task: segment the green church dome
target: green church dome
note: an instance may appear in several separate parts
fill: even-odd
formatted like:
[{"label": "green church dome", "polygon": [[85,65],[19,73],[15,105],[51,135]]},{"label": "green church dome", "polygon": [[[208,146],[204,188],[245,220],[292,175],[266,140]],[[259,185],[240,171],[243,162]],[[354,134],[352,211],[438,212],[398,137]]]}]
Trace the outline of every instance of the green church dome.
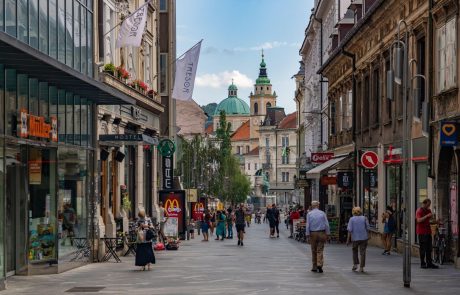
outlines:
[{"label": "green church dome", "polygon": [[250,110],[249,106],[246,102],[241,99],[237,97],[237,86],[233,84],[233,80],[232,83],[228,88],[228,97],[221,102],[220,102],[215,111],[214,115],[217,116],[219,115],[221,111],[225,111],[226,115],[250,115]]}]

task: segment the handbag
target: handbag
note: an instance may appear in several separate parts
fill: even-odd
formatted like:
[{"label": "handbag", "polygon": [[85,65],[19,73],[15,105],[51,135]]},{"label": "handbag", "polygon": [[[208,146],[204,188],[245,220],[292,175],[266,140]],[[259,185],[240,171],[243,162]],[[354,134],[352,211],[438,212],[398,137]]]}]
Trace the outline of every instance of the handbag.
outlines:
[{"label": "handbag", "polygon": [[151,241],[154,237],[155,236],[154,232],[150,227],[145,233],[145,240],[147,241]]},{"label": "handbag", "polygon": [[141,228],[140,227],[137,231],[137,237],[136,242],[139,243],[144,243],[146,239],[146,236],[144,230]]}]

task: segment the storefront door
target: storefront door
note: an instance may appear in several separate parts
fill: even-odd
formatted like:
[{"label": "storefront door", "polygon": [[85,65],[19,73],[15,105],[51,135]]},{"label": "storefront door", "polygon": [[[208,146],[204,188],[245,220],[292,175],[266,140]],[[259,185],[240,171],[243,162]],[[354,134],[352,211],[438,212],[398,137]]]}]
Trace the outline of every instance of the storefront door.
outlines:
[{"label": "storefront door", "polygon": [[28,193],[27,176],[27,155],[25,146],[7,144],[5,149],[6,175],[6,222],[5,226],[6,248],[6,268],[7,276],[21,273],[27,271],[27,251],[26,247],[27,219],[27,197]]}]

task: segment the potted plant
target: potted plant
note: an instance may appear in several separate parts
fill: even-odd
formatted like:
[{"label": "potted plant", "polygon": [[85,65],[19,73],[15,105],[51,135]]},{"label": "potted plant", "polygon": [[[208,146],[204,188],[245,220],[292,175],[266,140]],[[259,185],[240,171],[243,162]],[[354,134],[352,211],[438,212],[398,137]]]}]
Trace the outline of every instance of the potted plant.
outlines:
[{"label": "potted plant", "polygon": [[148,90],[148,87],[146,83],[140,80],[136,80],[136,85],[137,83],[138,90],[144,93]]},{"label": "potted plant", "polygon": [[120,66],[116,68],[116,70],[118,78],[124,81],[127,81],[125,80],[129,79],[130,75],[129,73],[126,69],[121,66]]},{"label": "potted plant", "polygon": [[114,76],[116,69],[116,67],[111,63],[107,64],[104,65],[104,69],[103,71],[110,74],[110,75]]},{"label": "potted plant", "polygon": [[158,93],[152,89],[150,89],[147,93],[148,97],[152,98],[156,97]]},{"label": "potted plant", "polygon": [[129,197],[128,193],[123,193],[122,202],[122,208],[124,209],[125,213],[130,214],[132,205],[130,200]]}]

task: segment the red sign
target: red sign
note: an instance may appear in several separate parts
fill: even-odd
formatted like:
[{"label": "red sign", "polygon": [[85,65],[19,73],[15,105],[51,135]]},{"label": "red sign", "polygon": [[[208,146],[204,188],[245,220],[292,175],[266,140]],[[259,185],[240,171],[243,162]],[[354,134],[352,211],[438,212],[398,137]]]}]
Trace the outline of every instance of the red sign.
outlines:
[{"label": "red sign", "polygon": [[159,192],[160,201],[163,202],[165,210],[167,216],[171,218],[178,218],[178,226],[179,234],[184,234],[185,232],[185,191],[181,190],[167,191],[163,190]]},{"label": "red sign", "polygon": [[200,222],[203,218],[204,210],[205,212],[204,203],[202,202],[193,202],[191,203],[192,209],[192,218],[196,221],[200,220]]},{"label": "red sign", "polygon": [[378,164],[379,159],[377,153],[376,153],[372,151],[367,151],[363,153],[361,157],[361,163],[363,166],[364,167],[368,169],[374,169]]},{"label": "red sign", "polygon": [[312,153],[311,155],[311,159],[312,163],[323,163],[329,161],[334,155],[334,153]]},{"label": "red sign", "polygon": [[28,114],[26,109],[21,109],[19,116],[19,136],[22,138],[34,137],[51,139],[54,143],[58,141],[57,128],[57,117],[50,117],[51,121],[51,125],[45,122],[45,118]]},{"label": "red sign", "polygon": [[337,178],[334,176],[324,176],[322,177],[321,178],[321,185],[333,185],[337,184]]}]

